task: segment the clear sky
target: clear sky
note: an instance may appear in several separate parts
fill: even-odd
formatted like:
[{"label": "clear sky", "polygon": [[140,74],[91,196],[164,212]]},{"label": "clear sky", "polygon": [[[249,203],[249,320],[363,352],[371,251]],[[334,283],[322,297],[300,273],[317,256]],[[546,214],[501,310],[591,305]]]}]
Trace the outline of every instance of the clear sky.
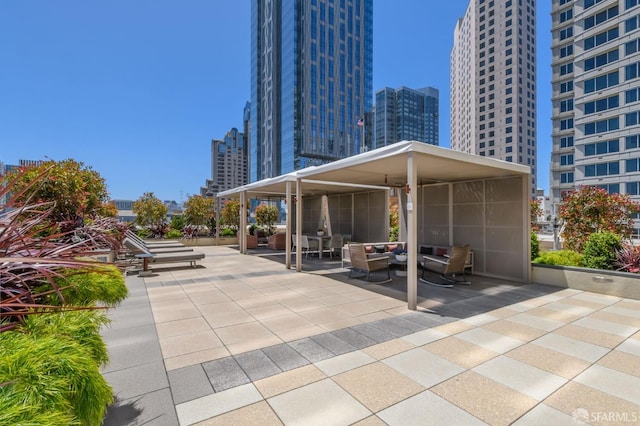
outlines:
[{"label": "clear sky", "polygon": [[[250,95],[250,0],[113,0],[98,2],[79,0],[0,0],[0,161],[13,165],[20,159],[76,159],[92,167],[104,177],[112,198],[136,199],[145,192],[154,192],[160,199],[182,201],[190,194],[196,194],[210,176],[210,139],[222,137],[231,127],[242,127],[242,110]],[[374,92],[385,86],[436,87],[440,92],[440,146],[449,147],[449,58],[456,21],[466,10],[468,0],[374,0]],[[548,191],[551,127],[550,0],[540,0],[538,4],[538,186]]]}]

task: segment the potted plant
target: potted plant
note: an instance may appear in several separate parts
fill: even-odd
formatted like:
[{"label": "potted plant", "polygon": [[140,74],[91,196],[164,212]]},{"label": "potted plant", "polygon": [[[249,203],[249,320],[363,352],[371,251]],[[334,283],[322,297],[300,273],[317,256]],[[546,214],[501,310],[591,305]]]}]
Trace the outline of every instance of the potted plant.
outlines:
[{"label": "potted plant", "polygon": [[402,262],[408,261],[407,260],[407,252],[404,248],[400,247],[397,247],[393,252],[397,261]]},{"label": "potted plant", "polygon": [[247,248],[257,248],[258,244],[258,239],[256,231],[257,227],[255,224],[251,224],[251,225],[248,229],[249,236],[248,234],[246,238],[247,244]]},{"label": "potted plant", "polygon": [[324,229],[320,228],[317,231],[317,236],[323,236],[325,233]]}]

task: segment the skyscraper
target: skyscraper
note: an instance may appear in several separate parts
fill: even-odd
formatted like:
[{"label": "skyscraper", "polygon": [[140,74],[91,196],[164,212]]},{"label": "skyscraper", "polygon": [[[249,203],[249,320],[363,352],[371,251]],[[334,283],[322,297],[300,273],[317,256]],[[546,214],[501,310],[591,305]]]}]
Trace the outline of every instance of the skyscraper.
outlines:
[{"label": "skyscraper", "polygon": [[397,89],[387,88],[379,90],[376,94],[376,102],[374,108],[374,141],[370,146],[374,149],[405,140],[419,141],[435,145],[439,145],[439,91],[431,87],[419,89],[412,89],[404,86]]},{"label": "skyscraper", "polygon": [[557,205],[567,191],[581,185],[599,186],[613,193],[627,193],[636,201],[640,201],[640,59],[640,2],[636,0],[588,0],[580,1],[552,0],[552,85],[553,89],[551,183],[552,202]]},{"label": "skyscraper", "polygon": [[364,149],[363,142],[364,129],[356,124],[372,107],[372,42],[373,0],[252,0],[251,71],[251,106],[250,181],[255,181],[356,154]]},{"label": "skyscraper", "polygon": [[470,0],[465,16],[458,21],[454,33],[454,45],[450,57],[451,113],[451,148],[462,151],[530,166],[532,174],[532,193],[536,188],[536,8],[535,0]]},{"label": "skyscraper", "polygon": [[246,141],[245,135],[236,128],[233,128],[228,131],[223,140],[212,139],[211,144],[211,179],[207,179],[205,187],[201,187],[201,195],[210,197],[214,196],[219,192],[241,186],[248,182],[248,175]]}]

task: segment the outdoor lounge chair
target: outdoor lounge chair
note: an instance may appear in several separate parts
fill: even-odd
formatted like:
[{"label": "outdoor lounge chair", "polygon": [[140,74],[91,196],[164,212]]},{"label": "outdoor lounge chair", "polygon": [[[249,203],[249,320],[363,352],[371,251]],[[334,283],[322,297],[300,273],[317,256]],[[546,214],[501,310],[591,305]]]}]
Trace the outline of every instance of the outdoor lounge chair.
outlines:
[{"label": "outdoor lounge chair", "polygon": [[366,274],[366,281],[369,281],[369,278],[372,272],[382,271],[386,271],[387,276],[386,280],[378,281],[376,282],[387,282],[391,281],[389,270],[389,256],[381,256],[373,258],[368,258],[365,251],[365,246],[361,244],[352,243],[348,244],[351,264],[351,270],[349,274],[350,278],[355,270]]},{"label": "outdoor lounge chair", "polygon": [[[442,256],[424,256],[423,269],[420,280],[428,284],[441,287],[453,287],[453,284],[463,284],[468,285],[471,283],[466,279],[465,272],[465,265],[469,251],[469,245],[463,246],[453,246],[450,255]],[[430,281],[425,278],[425,272],[427,269],[439,273],[442,281]],[[461,279],[459,278],[461,274]]]},{"label": "outdoor lounge chair", "polygon": [[151,253],[158,254],[166,253],[189,252],[193,252],[192,248],[184,246],[184,245],[168,247],[162,247],[158,248],[153,246],[148,246],[142,242],[138,240],[132,239],[127,236],[123,241],[123,244],[126,248],[135,253],[139,253],[147,251]]},{"label": "outdoor lounge chair", "polygon": [[149,269],[149,263],[167,263],[188,262],[192,267],[196,267],[196,261],[204,258],[205,257],[204,253],[198,252],[192,250],[184,252],[169,252],[159,253],[148,250],[145,246],[142,246],[137,242],[126,237],[122,244],[129,249],[133,254],[135,258],[142,260],[143,264],[142,270],[146,273]]},{"label": "outdoor lounge chair", "polygon": [[128,230],[126,233],[126,237],[150,249],[171,248],[182,247],[186,246],[178,241],[145,241],[132,231]]}]

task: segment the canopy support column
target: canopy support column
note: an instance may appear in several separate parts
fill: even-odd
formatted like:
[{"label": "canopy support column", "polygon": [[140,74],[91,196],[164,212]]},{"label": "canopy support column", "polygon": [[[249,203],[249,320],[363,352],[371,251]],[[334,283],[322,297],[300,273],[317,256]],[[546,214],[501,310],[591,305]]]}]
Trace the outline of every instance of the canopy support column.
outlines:
[{"label": "canopy support column", "polygon": [[286,210],[286,216],[285,220],[286,226],[286,237],[285,250],[286,248],[285,265],[286,269],[291,269],[291,248],[292,234],[291,230],[292,220],[291,216],[292,212],[291,184],[292,182],[288,181],[286,183],[286,196],[285,200]]},{"label": "canopy support column", "polygon": [[246,191],[242,191],[240,194],[240,207],[239,211],[240,217],[240,226],[238,232],[239,233],[238,238],[240,250],[241,254],[247,254],[247,243],[246,239],[247,229],[247,220]]},{"label": "canopy support column", "polygon": [[296,271],[301,273],[302,269],[302,251],[301,247],[302,239],[302,201],[302,190],[301,186],[302,184],[300,179],[297,179],[296,182]]},{"label": "canopy support column", "polygon": [[416,310],[417,306],[417,257],[418,253],[417,240],[417,203],[418,199],[417,194],[417,168],[415,163],[414,152],[409,152],[407,158],[407,185],[405,189],[407,196],[407,243],[408,247],[407,276],[407,298],[409,310]]}]

